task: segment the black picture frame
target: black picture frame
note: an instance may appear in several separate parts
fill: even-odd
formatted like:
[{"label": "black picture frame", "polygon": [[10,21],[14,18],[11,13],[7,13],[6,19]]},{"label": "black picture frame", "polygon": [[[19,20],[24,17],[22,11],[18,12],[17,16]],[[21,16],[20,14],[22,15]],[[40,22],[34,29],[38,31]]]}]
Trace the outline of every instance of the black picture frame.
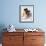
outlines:
[{"label": "black picture frame", "polygon": [[[19,22],[21,22],[21,23],[33,23],[34,22],[34,5],[19,5]],[[26,12],[29,12],[25,15],[24,16],[26,16],[25,18],[23,17],[23,10],[25,12],[24,15]],[[29,18],[26,18],[28,14],[31,14],[29,15]],[[26,19],[25,18],[26,18]]]}]

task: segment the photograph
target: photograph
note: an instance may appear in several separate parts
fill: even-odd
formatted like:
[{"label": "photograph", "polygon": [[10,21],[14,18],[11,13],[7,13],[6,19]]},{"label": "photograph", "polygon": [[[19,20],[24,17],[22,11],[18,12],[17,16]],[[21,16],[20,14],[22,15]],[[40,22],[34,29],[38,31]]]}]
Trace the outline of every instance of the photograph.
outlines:
[{"label": "photograph", "polygon": [[20,13],[20,19],[19,17],[21,23],[22,22],[34,22],[34,5],[20,5],[20,9],[18,10],[20,10],[19,15]]}]

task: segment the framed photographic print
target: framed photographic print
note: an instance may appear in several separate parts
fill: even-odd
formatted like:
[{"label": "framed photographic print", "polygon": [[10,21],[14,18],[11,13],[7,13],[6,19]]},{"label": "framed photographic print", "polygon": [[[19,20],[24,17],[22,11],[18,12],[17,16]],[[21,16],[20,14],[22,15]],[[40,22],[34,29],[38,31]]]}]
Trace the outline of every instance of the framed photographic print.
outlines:
[{"label": "framed photographic print", "polygon": [[19,21],[21,22],[25,22],[23,23],[28,22],[26,23],[30,22],[34,22],[34,5],[20,5],[19,8]]}]

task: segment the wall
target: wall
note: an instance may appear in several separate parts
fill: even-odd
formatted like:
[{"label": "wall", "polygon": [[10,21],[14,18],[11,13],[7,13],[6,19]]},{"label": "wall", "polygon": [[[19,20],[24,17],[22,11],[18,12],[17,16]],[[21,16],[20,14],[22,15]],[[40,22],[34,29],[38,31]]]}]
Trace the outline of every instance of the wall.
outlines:
[{"label": "wall", "polygon": [[[46,10],[46,5],[45,7],[46,1],[41,0],[43,1],[39,0],[26,0],[28,1],[24,0],[0,0],[1,7],[0,5],[1,8],[0,11],[1,9],[0,20],[0,25],[3,24],[7,26],[7,25],[11,24],[15,25],[16,28],[27,28],[31,27],[29,28],[34,27],[39,27],[39,25],[42,27],[46,28],[46,20],[45,22],[46,16],[46,12],[45,14]],[[20,23],[19,20],[19,5],[34,5],[34,23]]]},{"label": "wall", "polygon": [[[28,27],[33,28],[38,28],[36,27],[42,28],[46,33],[46,7],[45,3],[46,5],[46,0],[0,0],[0,28],[1,26],[0,30],[1,32],[2,27],[6,27],[7,25],[12,24],[17,28],[30,28]],[[34,5],[34,23],[20,23],[19,20],[19,5]]]}]

